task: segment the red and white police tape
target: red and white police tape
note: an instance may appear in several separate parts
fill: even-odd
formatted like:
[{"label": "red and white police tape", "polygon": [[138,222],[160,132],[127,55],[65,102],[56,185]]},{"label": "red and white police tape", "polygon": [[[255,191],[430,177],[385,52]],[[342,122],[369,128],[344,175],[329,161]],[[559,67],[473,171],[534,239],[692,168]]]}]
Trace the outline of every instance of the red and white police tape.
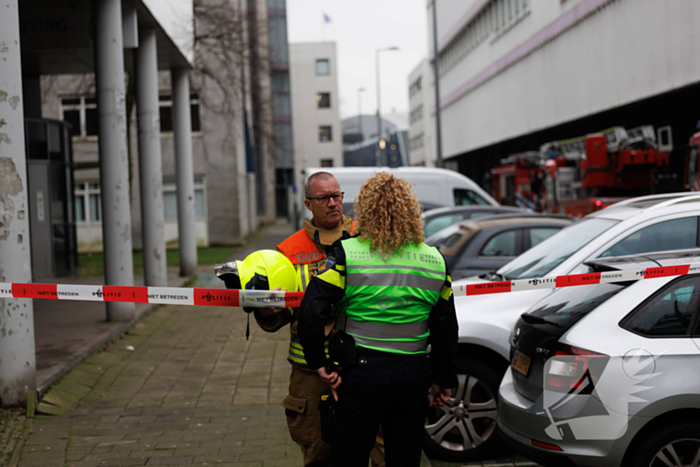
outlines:
[{"label": "red and white police tape", "polygon": [[276,306],[299,307],[303,296],[303,292],[290,292],[220,289],[131,286],[112,286],[45,284],[0,283],[0,298],[29,298],[113,302],[124,302],[158,304],[246,307],[267,307]]},{"label": "red and white police tape", "polygon": [[700,263],[662,267],[611,271],[598,273],[591,273],[505,281],[462,285],[453,285],[453,292],[455,296],[466,296],[503,293],[542,289],[558,288],[605,283],[611,283],[633,281],[645,279],[686,275],[700,272]]},{"label": "red and white police tape", "polygon": [[[303,292],[262,291],[250,290],[129,286],[110,286],[47,284],[0,283],[0,298],[28,298],[111,302],[123,302],[182,305],[246,307],[268,307],[275,306],[298,307],[303,297]],[[453,291],[456,297],[568,287],[594,284],[623,282],[700,273],[700,264],[686,264],[673,266],[548,277],[462,285],[453,285]]]}]

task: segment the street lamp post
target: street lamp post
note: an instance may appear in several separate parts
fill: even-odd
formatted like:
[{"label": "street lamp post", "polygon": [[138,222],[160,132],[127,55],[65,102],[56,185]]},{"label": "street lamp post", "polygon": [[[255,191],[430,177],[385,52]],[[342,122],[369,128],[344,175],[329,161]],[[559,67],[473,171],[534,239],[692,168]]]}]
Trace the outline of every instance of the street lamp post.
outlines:
[{"label": "street lamp post", "polygon": [[[390,47],[376,50],[376,69],[377,91],[377,120],[378,136],[378,140],[381,141],[382,135],[382,127],[380,111],[381,104],[380,97],[380,82],[379,59],[379,53],[385,51],[396,51],[400,49],[395,46],[394,47]],[[378,161],[378,166],[381,166],[383,161],[383,150],[380,148],[381,154]]]},{"label": "street lamp post", "polygon": [[360,141],[364,141],[364,136],[362,128],[362,114],[361,107],[362,99],[361,101],[362,93],[363,92],[367,91],[366,90],[365,88],[359,88],[358,91],[358,117],[359,135],[360,133],[362,140]]},{"label": "street lamp post", "polygon": [[432,20],[433,24],[433,42],[434,46],[433,67],[435,83],[436,132],[437,158],[437,167],[441,168],[444,166],[442,150],[441,125],[441,108],[440,103],[439,74],[439,54],[438,45],[437,22],[437,0],[432,2],[433,10]]}]

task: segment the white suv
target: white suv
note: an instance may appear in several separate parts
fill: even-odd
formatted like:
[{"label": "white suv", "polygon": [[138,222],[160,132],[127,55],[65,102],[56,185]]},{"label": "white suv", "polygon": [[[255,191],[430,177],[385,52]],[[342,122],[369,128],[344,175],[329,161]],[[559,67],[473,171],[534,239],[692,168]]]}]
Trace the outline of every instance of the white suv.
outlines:
[{"label": "white suv", "polygon": [[[521,292],[455,298],[459,328],[458,388],[453,389],[453,397],[444,408],[431,410],[426,423],[426,434],[424,448],[430,457],[453,461],[464,461],[482,457],[499,444],[496,431],[498,386],[509,364],[509,335],[520,315],[536,302],[553,292],[554,288]],[[593,270],[585,263],[600,258],[618,257],[663,251],[689,250],[700,247],[700,195],[692,193],[645,196],[627,200],[591,214],[527,251],[494,273],[457,282],[459,284],[532,278],[587,273]]]}]

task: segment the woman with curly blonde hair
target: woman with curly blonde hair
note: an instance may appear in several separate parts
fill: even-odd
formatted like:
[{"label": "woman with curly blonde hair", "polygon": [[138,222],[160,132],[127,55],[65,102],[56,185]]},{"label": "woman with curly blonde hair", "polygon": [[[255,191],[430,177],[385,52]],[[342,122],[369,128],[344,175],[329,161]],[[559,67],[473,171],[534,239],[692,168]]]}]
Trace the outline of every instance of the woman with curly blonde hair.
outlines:
[{"label": "woman with curly blonde hair", "polygon": [[[438,250],[424,244],[420,205],[410,185],[404,180],[383,172],[374,175],[361,188],[355,203],[359,236],[342,239],[334,244],[326,263],[310,282],[301,305],[298,332],[307,364],[329,385],[335,399],[331,427],[323,436],[330,439],[329,466],[366,466],[379,425],[383,430],[387,466],[419,466],[423,426],[429,406],[442,407],[449,398],[452,388],[457,386],[455,359],[457,344],[457,324],[450,280],[443,257]],[[329,355],[325,352],[324,325],[337,311],[336,332],[328,347]],[[428,360],[426,351],[429,344],[432,349]]]},{"label": "woman with curly blonde hair", "polygon": [[385,172],[381,172],[372,177],[363,185],[355,202],[356,221],[357,229],[361,232],[360,237],[361,241],[371,241],[370,250],[379,252],[385,257],[392,255],[397,251],[401,250],[408,244],[421,244],[424,240],[423,225],[421,215],[422,209],[409,183],[405,180]]}]

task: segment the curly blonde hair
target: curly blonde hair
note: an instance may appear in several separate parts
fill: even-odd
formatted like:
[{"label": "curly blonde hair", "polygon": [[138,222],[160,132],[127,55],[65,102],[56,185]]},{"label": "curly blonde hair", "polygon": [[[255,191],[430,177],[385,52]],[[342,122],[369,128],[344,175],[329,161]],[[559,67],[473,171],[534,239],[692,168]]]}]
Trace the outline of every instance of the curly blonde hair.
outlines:
[{"label": "curly blonde hair", "polygon": [[357,228],[360,233],[360,241],[371,241],[370,251],[378,251],[383,257],[387,257],[402,249],[408,244],[418,244],[424,241],[423,222],[421,216],[422,209],[410,184],[403,179],[394,176],[386,172],[381,172],[374,175],[364,183],[354,203],[355,208]]}]

